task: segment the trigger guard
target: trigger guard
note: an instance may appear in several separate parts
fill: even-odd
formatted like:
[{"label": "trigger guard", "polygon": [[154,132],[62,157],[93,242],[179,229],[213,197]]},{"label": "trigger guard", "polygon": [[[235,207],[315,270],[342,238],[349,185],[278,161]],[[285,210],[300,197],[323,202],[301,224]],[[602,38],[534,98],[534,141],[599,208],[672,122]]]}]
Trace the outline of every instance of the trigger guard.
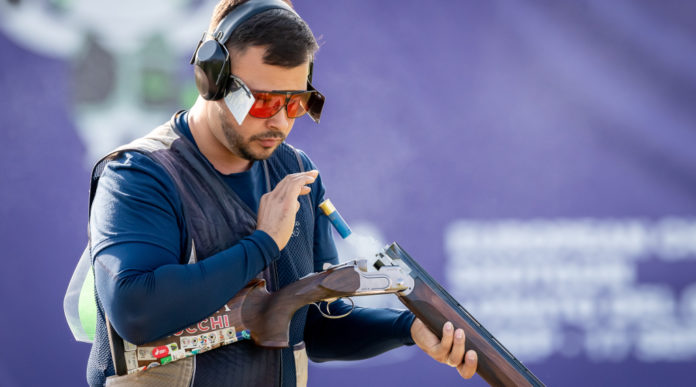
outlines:
[{"label": "trigger guard", "polygon": [[341,298],[334,299],[329,302],[327,302],[327,310],[328,314],[323,312],[320,307],[319,303],[313,303],[312,305],[316,306],[320,314],[324,317],[330,319],[338,319],[343,318],[351,314],[352,312],[355,308],[355,304],[352,298],[348,297],[348,301],[349,299],[351,303],[351,309],[346,313],[341,315],[335,316],[330,314],[330,304]]}]

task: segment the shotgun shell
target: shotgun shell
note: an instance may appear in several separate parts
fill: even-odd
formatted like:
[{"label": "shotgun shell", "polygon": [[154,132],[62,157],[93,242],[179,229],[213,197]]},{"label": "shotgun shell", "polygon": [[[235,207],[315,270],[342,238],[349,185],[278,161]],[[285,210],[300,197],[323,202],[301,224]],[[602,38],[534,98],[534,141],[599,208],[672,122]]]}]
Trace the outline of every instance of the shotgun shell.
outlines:
[{"label": "shotgun shell", "polygon": [[350,228],[331,202],[329,198],[320,203],[319,207],[322,211],[329,219],[336,230],[343,239],[347,238],[352,232]]}]

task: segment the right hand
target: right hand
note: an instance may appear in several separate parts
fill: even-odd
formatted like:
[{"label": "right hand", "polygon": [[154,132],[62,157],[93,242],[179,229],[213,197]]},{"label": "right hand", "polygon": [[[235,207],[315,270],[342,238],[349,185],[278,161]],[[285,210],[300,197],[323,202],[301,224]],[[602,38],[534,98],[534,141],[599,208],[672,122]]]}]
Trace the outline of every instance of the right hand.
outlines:
[{"label": "right hand", "polygon": [[313,183],[316,179],[319,173],[316,169],[308,172],[291,174],[282,179],[272,191],[263,195],[260,201],[257,222],[257,229],[266,232],[276,243],[279,250],[282,250],[288,242],[292,234],[295,224],[296,215],[300,207],[299,196],[308,194],[312,189],[306,185]]}]

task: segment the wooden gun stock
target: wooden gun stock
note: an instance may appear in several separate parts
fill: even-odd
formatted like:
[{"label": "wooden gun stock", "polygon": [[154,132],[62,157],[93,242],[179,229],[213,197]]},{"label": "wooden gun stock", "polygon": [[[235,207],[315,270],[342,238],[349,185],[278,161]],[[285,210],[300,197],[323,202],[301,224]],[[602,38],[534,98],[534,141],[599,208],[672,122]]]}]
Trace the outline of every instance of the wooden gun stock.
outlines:
[{"label": "wooden gun stock", "polygon": [[278,291],[271,294],[263,287],[262,291],[250,292],[242,304],[241,323],[251,331],[251,337],[255,343],[262,346],[279,348],[288,346],[289,336],[289,326],[294,313],[303,306],[318,301],[355,295],[360,287],[360,277],[353,265],[331,268],[322,272],[312,274],[286,286]]},{"label": "wooden gun stock", "polygon": [[401,302],[419,318],[431,331],[441,338],[442,334],[441,329],[446,321],[451,321],[455,328],[460,328],[465,331],[466,339],[466,348],[476,350],[478,357],[477,373],[492,386],[543,386],[545,385],[505,348],[472,316],[397,244],[393,243],[390,247],[385,250],[386,255],[394,260],[403,262],[402,266],[414,280],[413,291],[396,294]]}]

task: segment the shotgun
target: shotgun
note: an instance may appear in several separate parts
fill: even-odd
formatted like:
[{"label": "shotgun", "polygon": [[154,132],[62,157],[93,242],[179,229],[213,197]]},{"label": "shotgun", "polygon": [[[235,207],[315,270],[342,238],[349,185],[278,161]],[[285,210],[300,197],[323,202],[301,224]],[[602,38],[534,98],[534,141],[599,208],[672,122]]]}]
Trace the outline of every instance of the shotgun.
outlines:
[{"label": "shotgun", "polygon": [[[466,334],[466,348],[476,350],[479,359],[477,373],[492,386],[545,386],[529,370],[506,349],[397,244],[393,243],[378,254],[373,269],[369,271],[366,259],[349,261],[306,276],[273,293],[268,293],[264,279],[254,279],[227,303],[210,317],[181,331],[149,343],[137,346],[120,338],[113,328],[109,327],[110,340],[116,373],[122,375],[137,372],[201,353],[242,340],[253,340],[255,344],[266,347],[280,348],[289,346],[289,327],[292,317],[297,310],[305,305],[325,301],[330,302],[343,297],[383,294],[396,294],[400,301],[418,317],[435,334],[441,338],[441,329],[446,321],[451,321],[455,328],[462,328]],[[323,315],[330,318],[343,317],[327,315],[319,309]]]}]

